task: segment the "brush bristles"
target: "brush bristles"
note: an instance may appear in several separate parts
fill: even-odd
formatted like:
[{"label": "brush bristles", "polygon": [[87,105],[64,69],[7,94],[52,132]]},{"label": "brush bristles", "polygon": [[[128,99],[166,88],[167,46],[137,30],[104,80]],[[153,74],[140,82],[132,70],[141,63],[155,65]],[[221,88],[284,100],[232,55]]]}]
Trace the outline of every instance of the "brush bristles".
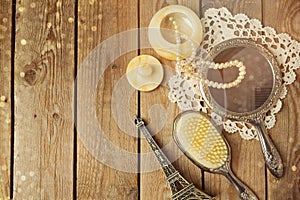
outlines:
[{"label": "brush bristles", "polygon": [[228,155],[228,150],[225,142],[218,131],[208,119],[199,113],[192,112],[183,114],[177,122],[176,127],[177,133],[177,137],[179,141],[185,150],[199,163],[208,168],[212,168],[213,169],[221,167],[227,159]]}]

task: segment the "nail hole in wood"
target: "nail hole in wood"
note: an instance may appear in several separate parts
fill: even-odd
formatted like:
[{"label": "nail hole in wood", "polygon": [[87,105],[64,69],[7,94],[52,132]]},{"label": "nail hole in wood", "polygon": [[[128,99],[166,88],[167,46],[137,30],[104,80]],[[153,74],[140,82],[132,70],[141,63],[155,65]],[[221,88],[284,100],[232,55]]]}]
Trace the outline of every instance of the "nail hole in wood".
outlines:
[{"label": "nail hole in wood", "polygon": [[53,119],[56,120],[60,119],[59,118],[59,114],[55,113],[53,115]]}]

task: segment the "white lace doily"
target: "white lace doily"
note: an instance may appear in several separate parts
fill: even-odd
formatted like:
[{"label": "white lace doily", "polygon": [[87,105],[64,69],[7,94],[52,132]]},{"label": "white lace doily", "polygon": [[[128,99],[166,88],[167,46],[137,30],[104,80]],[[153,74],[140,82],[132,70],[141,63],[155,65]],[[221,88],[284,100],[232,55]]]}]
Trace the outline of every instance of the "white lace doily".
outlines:
[{"label": "white lace doily", "polygon": [[[205,31],[204,40],[202,44],[203,48],[208,52],[217,44],[226,40],[236,38],[249,38],[265,46],[276,58],[282,71],[284,87],[280,98],[274,107],[270,109],[265,118],[265,124],[267,129],[271,129],[275,125],[276,121],[275,114],[279,112],[282,106],[282,99],[284,99],[287,93],[287,89],[286,86],[292,83],[296,80],[296,75],[295,70],[300,67],[300,44],[291,38],[288,34],[284,33],[277,34],[273,28],[269,27],[263,27],[261,22],[256,19],[251,19],[244,14],[238,14],[234,16],[225,8],[216,9],[212,8],[206,11],[204,16],[201,20]],[[209,109],[202,98],[197,91],[198,84],[191,80],[187,80],[179,75],[171,77],[168,84],[170,89],[169,96],[170,101],[178,104],[179,107],[182,111],[187,110],[200,110],[206,113]],[[249,124],[243,122],[239,122],[226,119],[223,123],[225,130],[230,133],[239,132],[242,138],[247,140],[257,138],[256,130]],[[212,117],[220,123],[222,123],[222,118],[214,113],[212,113]]]}]

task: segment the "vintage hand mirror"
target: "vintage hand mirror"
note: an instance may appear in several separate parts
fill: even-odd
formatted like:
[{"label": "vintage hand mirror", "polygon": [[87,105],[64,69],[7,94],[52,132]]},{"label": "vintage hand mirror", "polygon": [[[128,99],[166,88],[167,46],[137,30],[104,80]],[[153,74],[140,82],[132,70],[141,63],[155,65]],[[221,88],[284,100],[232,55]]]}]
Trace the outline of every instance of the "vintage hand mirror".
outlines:
[{"label": "vintage hand mirror", "polygon": [[[210,55],[215,63],[224,62],[236,59],[242,61],[246,67],[247,73],[244,80],[237,86],[229,89],[221,90],[215,89],[201,83],[200,90],[205,100],[213,111],[224,117],[232,119],[245,121],[250,123],[256,128],[261,145],[266,164],[270,171],[275,177],[279,178],[283,176],[283,166],[282,161],[277,149],[268,135],[264,122],[265,115],[277,101],[279,97],[282,83],[281,74],[278,64],[273,55],[265,48],[261,45],[249,39],[231,39],[218,44],[214,47],[210,53]],[[207,70],[206,73],[207,78],[219,82],[227,82],[233,79],[237,75],[231,70]]]},{"label": "vintage hand mirror", "polygon": [[256,200],[258,199],[253,192],[236,177],[233,173],[230,167],[231,154],[229,145],[223,136],[219,127],[205,115],[195,111],[187,111],[178,115],[174,122],[174,126],[173,135],[175,142],[183,153],[198,166],[202,169],[214,173],[219,173],[224,175],[234,186],[238,192],[241,199],[246,200]]}]

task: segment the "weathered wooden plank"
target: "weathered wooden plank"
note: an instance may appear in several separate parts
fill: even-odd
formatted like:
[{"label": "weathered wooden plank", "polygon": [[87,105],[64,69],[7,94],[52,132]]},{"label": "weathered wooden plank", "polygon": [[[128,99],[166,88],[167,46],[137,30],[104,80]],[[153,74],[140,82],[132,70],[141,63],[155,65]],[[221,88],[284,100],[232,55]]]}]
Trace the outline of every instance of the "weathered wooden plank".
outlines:
[{"label": "weathered wooden plank", "polygon": [[11,150],[11,105],[12,101],[11,96],[11,57],[11,51],[12,11],[12,1],[1,1],[0,4],[0,153],[0,199],[8,199],[10,195],[10,184]]},{"label": "weathered wooden plank", "polygon": [[[265,167],[260,145],[259,141],[246,141],[241,138],[238,133],[231,135],[225,134],[226,137],[231,146],[232,152],[232,169],[237,176],[238,177],[255,192],[259,199],[265,199]],[[253,18],[262,19],[262,12],[261,1],[259,0],[232,1],[228,0],[224,1],[216,0],[213,1],[209,0],[202,0],[202,12],[204,13],[207,9],[212,7],[216,8],[225,7],[231,11],[234,15],[238,13],[244,13]],[[205,188],[208,192],[213,194],[219,199],[238,199],[238,196],[234,188],[225,177],[217,175],[206,173],[205,178]]]},{"label": "weathered wooden plank", "polygon": [[[124,32],[138,27],[137,18],[138,14],[138,0],[132,0],[120,1],[116,0],[108,1],[104,0],[98,1],[90,1],[78,0],[78,66],[79,64],[78,76],[88,77],[90,78],[78,83],[78,111],[77,118],[79,127],[77,144],[78,151],[77,160],[77,199],[138,199],[138,176],[137,172],[138,162],[137,130],[134,125],[130,115],[136,114],[137,110],[136,92],[129,86],[125,74],[127,65],[132,58],[137,56],[138,40],[137,30],[127,34],[124,41]],[[103,136],[98,134],[93,137],[85,134],[94,134],[89,127],[85,128],[79,128],[92,120],[81,115],[80,109],[85,109],[80,102],[86,98],[83,94],[85,90],[93,90],[92,86],[98,86],[95,90],[95,97],[92,104],[95,104],[95,118],[97,118],[96,125],[101,128]],[[108,154],[104,154],[110,143],[115,150]],[[126,50],[126,46],[132,48],[131,52],[125,51],[123,55],[117,56],[121,51]],[[118,157],[121,150],[127,151],[123,157]],[[109,139],[103,144],[101,142],[103,138]],[[92,66],[90,71],[84,69]],[[125,167],[120,170],[120,165]],[[91,63],[85,66],[85,62]],[[95,54],[98,50],[101,53]],[[126,106],[122,106],[125,101]],[[130,104],[126,104],[129,100]]]},{"label": "weathered wooden plank", "polygon": [[[177,114],[180,112],[176,104],[170,103],[167,96],[168,92],[166,84],[170,77],[170,74],[174,73],[174,64],[159,56],[152,49],[141,49],[141,54],[147,54],[155,56],[163,63],[165,72],[165,78],[162,86],[151,92],[147,93],[141,93],[140,101],[141,115],[148,123],[150,128],[155,135],[155,139],[159,145],[163,149],[170,160],[175,162],[173,163],[177,170],[189,181],[194,183],[198,188],[202,188],[202,183],[201,170],[189,161],[185,156],[177,157],[179,155],[179,151],[172,138],[173,122]],[[149,146],[146,141],[142,139],[141,144],[141,189],[140,193],[143,200],[162,199],[169,199],[171,192],[169,188],[168,183],[163,173],[160,169],[154,156],[150,156],[152,153]],[[151,19],[156,12],[162,8],[168,5],[178,4],[186,6],[192,9],[196,13],[200,16],[200,1],[185,0],[183,1],[172,0],[160,1],[154,1],[140,0],[140,27],[148,27]],[[151,46],[148,43],[147,34],[141,34],[141,38],[140,42],[142,47]],[[144,155],[148,153],[149,156]]]},{"label": "weathered wooden plank", "polygon": [[73,157],[74,136],[73,115],[74,117],[73,104],[74,56],[74,24],[72,19],[74,19],[74,1],[49,0],[32,2],[28,1],[17,1],[16,10],[15,68],[15,113],[14,185],[14,199],[73,199]]},{"label": "weathered wooden plank", "polygon": [[[280,179],[276,179],[268,172],[268,199],[272,200],[287,199],[298,199],[300,195],[300,184],[299,180],[300,176],[300,131],[300,106],[299,102],[300,96],[300,73],[298,69],[296,72],[297,76],[297,80],[292,85],[288,86],[288,94],[286,98],[283,102],[283,108],[277,116],[277,125],[270,131],[272,132],[271,136],[277,145],[283,160],[285,169],[285,173],[284,177]],[[296,0],[280,1],[265,0],[264,3],[264,24],[275,28],[278,33],[285,32],[291,35],[292,38],[300,41],[300,2]]]},{"label": "weathered wooden plank", "polygon": [[203,13],[209,8],[218,8],[225,7],[231,11],[234,15],[239,13],[243,13],[250,17],[251,18],[262,19],[262,1],[258,0],[244,0],[240,1],[226,0],[220,1],[222,0],[211,0],[213,1],[207,0],[203,0],[202,3],[202,9]]}]

